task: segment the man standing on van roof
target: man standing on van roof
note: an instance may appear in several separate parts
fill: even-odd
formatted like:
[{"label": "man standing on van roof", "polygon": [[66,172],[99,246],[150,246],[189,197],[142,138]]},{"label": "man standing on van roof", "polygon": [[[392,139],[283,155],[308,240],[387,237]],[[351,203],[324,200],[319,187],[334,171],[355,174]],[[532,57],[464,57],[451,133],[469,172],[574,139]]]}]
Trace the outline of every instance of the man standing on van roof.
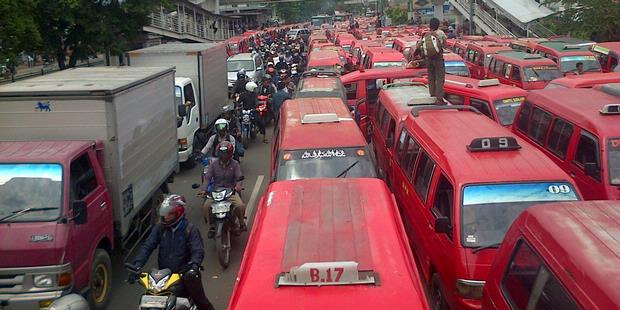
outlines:
[{"label": "man standing on van roof", "polygon": [[436,18],[432,18],[430,21],[430,27],[431,31],[425,34],[421,40],[417,43],[414,54],[421,54],[426,58],[430,95],[437,98],[437,104],[444,104],[443,98],[444,94],[445,70],[445,66],[443,56],[443,48],[447,39],[446,33],[439,29],[440,21]]}]

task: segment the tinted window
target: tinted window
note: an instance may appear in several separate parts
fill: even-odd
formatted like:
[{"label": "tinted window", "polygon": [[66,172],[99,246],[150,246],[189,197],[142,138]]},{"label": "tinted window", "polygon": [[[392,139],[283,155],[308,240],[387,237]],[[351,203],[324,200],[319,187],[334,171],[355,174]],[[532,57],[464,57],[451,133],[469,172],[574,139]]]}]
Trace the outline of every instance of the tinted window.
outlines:
[{"label": "tinted window", "polygon": [[512,65],[511,64],[507,64],[505,67],[504,72],[504,77],[506,78],[510,78],[512,69]]},{"label": "tinted window", "polygon": [[528,136],[529,136],[541,145],[544,144],[545,139],[547,131],[549,127],[551,120],[551,114],[548,113],[538,108],[534,108],[532,113],[532,117],[528,132]]},{"label": "tinted window", "polygon": [[395,123],[394,119],[390,118],[389,126],[387,134],[386,145],[387,148],[392,148],[392,147],[394,144],[395,127]]},{"label": "tinted window", "polygon": [[414,177],[413,178],[414,188],[420,198],[424,202],[426,202],[429,187],[435,165],[434,163],[426,153],[422,152],[420,156],[420,159],[415,171]]},{"label": "tinted window", "polygon": [[563,159],[566,159],[566,154],[570,140],[570,138],[573,132],[573,126],[569,123],[563,120],[558,118],[554,122],[547,144],[546,148],[559,157]]},{"label": "tinted window", "polygon": [[381,122],[381,132],[382,132],[384,137],[385,137],[387,132],[389,120],[391,120],[391,118],[387,110],[384,110],[384,111]]},{"label": "tinted window", "polygon": [[406,152],[403,158],[403,163],[402,167],[405,169],[409,179],[411,181],[412,172],[415,167],[415,163],[420,152],[420,147],[418,143],[411,137],[409,137]]},{"label": "tinted window", "polygon": [[378,95],[380,90],[381,89],[377,88],[376,81],[375,79],[371,79],[366,81],[367,93],[367,100],[368,104],[373,104],[377,102]]},{"label": "tinted window", "polygon": [[517,123],[517,127],[520,131],[525,132],[527,132],[528,127],[529,123],[529,118],[531,109],[531,105],[529,102],[525,102],[525,103],[518,116]]},{"label": "tinted window", "polygon": [[575,161],[582,167],[584,167],[586,163],[596,163],[596,174],[594,177],[600,181],[600,162],[598,154],[599,150],[598,144],[599,146],[598,140],[592,135],[586,132],[582,132],[580,137],[575,156]]},{"label": "tinted window", "polygon": [[519,67],[518,66],[514,66],[513,68],[512,77],[511,79],[515,81],[521,81],[521,72]]},{"label": "tinted window", "polygon": [[189,85],[184,86],[185,100],[187,118],[187,123],[189,123],[191,119],[191,109],[195,106],[194,93],[193,89],[192,84],[187,84]]},{"label": "tinted window", "polygon": [[485,115],[492,119],[494,119],[493,115],[492,113],[488,102],[481,100],[472,98],[470,104],[471,106],[476,108],[477,109]]},{"label": "tinted window", "polygon": [[503,70],[504,64],[504,62],[500,60],[497,60],[495,65],[494,72],[499,75],[501,75]]},{"label": "tinted window", "polygon": [[[434,213],[440,216],[447,217],[449,221],[451,227],[453,223],[453,195],[454,191],[452,185],[444,175],[442,174],[436,191],[434,203],[433,202]],[[452,234],[448,232],[448,237],[452,240]]]},{"label": "tinted window", "polygon": [[92,167],[88,154],[84,154],[71,163],[71,196],[72,200],[82,200],[87,196],[97,187],[97,183],[95,173]]},{"label": "tinted window", "polygon": [[510,302],[513,309],[523,310],[527,309],[544,310],[548,309],[552,310],[556,309],[569,310],[579,309],[575,302],[562,286],[555,276],[542,261],[536,253],[532,250],[528,244],[523,241],[518,242],[515,253],[509,265],[502,282],[502,289]]},{"label": "tinted window", "polygon": [[357,98],[357,82],[352,82],[354,83],[345,84],[344,86],[346,90],[347,99],[349,100],[353,100]]},{"label": "tinted window", "polygon": [[403,164],[403,159],[405,155],[405,151],[407,146],[407,132],[403,129],[400,134],[399,139],[397,143],[397,160],[401,166],[401,167],[405,166]]}]

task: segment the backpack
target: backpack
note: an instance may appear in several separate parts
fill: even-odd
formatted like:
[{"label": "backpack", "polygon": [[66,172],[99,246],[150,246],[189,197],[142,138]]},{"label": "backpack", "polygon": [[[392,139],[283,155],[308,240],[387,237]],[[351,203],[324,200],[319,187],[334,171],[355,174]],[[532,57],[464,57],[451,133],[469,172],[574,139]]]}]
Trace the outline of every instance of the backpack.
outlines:
[{"label": "backpack", "polygon": [[441,41],[438,37],[434,31],[424,35],[422,45],[423,52],[426,57],[434,57],[438,55],[443,55],[443,47]]}]

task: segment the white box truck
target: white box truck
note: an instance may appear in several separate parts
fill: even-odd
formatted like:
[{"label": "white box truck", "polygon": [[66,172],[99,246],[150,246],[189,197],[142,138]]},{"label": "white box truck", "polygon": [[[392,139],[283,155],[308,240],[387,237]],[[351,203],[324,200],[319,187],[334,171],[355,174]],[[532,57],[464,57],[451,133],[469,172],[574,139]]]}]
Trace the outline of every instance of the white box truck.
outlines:
[{"label": "white box truck", "polygon": [[[227,88],[226,47],[224,43],[174,43],[154,46],[136,50],[127,53],[127,65],[134,67],[148,67],[166,65],[176,66],[175,98],[178,106],[179,122],[177,123],[179,155],[179,161],[190,165],[194,162],[192,157],[194,136],[200,125],[210,126],[219,117],[222,107],[227,104],[228,100]],[[182,104],[186,104],[187,108],[183,111]]]},{"label": "white box truck", "polygon": [[103,309],[108,302],[112,276],[110,256],[115,247],[130,253],[158,218],[156,211],[161,198],[178,167],[178,162],[173,68],[90,67],[64,70],[56,73],[0,86],[0,280],[0,303],[33,309],[72,291],[85,293],[91,303],[91,309]]}]

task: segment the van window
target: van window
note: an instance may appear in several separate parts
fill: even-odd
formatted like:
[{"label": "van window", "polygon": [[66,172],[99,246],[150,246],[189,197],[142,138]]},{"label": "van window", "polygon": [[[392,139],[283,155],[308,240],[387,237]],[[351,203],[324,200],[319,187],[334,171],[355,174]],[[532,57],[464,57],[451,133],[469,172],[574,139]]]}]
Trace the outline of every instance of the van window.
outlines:
[{"label": "van window", "polygon": [[575,162],[583,169],[586,163],[595,163],[597,169],[596,174],[594,177],[595,179],[600,180],[600,169],[599,146],[598,139],[593,136],[593,135],[586,132],[582,131],[577,148],[575,156]]},{"label": "van window", "polygon": [[525,102],[520,112],[519,113],[517,121],[517,129],[525,133],[527,131],[529,123],[529,118],[531,111],[531,105],[529,102]]},{"label": "van window", "polygon": [[415,171],[413,178],[414,188],[421,200],[426,203],[428,191],[430,183],[433,173],[435,166],[435,164],[425,152],[421,152],[420,159]]},{"label": "van window", "polygon": [[77,200],[82,200],[97,188],[98,186],[94,170],[90,161],[88,153],[85,153],[71,163],[71,197],[72,201]]},{"label": "van window", "polygon": [[494,72],[498,75],[501,75],[503,71],[504,65],[505,64],[504,61],[498,60],[497,60],[494,68]]},{"label": "van window", "polygon": [[380,129],[380,126],[382,119],[381,119],[385,111],[385,109],[382,103],[380,102],[378,102],[379,104],[378,108],[376,110],[376,121]]},{"label": "van window", "polygon": [[450,94],[446,93],[444,97],[445,97],[446,101],[447,99],[451,104],[456,105],[463,105],[464,103],[464,97],[459,95],[454,94]]},{"label": "van window", "polygon": [[189,102],[191,103],[186,105],[186,111],[187,117],[186,115],[187,122],[189,125],[192,116],[191,113],[192,108],[196,105],[194,94],[194,91],[191,83],[183,87],[183,89],[185,96],[185,103]]},{"label": "van window", "polygon": [[491,59],[488,66],[487,66],[489,71],[492,72],[493,72],[495,65],[496,61],[495,57],[491,56]]},{"label": "van window", "polygon": [[394,144],[395,126],[395,120],[391,118],[390,117],[390,121],[386,139],[386,147],[388,148],[392,148]]},{"label": "van window", "polygon": [[411,173],[414,169],[417,158],[420,152],[420,147],[418,143],[411,137],[409,137],[407,145],[406,153],[403,157],[403,162],[402,167],[406,172],[411,182],[413,173]]},{"label": "van window", "polygon": [[391,120],[391,117],[387,110],[384,110],[384,111],[381,122],[381,132],[382,132],[384,137],[386,136],[388,127],[389,120]]},{"label": "van window", "polygon": [[[454,192],[453,187],[446,177],[442,174],[436,190],[435,199],[433,205],[433,212],[436,216],[436,217],[440,216],[447,217],[452,228],[453,224],[453,194]],[[452,240],[452,235],[451,230],[448,234],[448,238]]]},{"label": "van window", "polygon": [[561,119],[556,118],[552,127],[551,133],[550,133],[546,148],[553,153],[562,159],[566,159],[566,154],[573,131],[573,125]]},{"label": "van window", "polygon": [[351,82],[353,83],[344,84],[346,91],[347,100],[353,100],[357,98],[357,82]]},{"label": "van window", "polygon": [[579,308],[574,301],[554,275],[550,271],[540,258],[530,247],[527,243],[522,240],[517,243],[515,253],[511,261],[508,266],[508,270],[502,281],[502,290],[507,298],[513,309],[525,310],[526,309],[533,309],[537,310],[550,309],[575,310]]},{"label": "van window", "polygon": [[406,130],[403,129],[400,134],[399,139],[397,143],[397,153],[396,155],[398,163],[403,167],[403,159],[405,155],[405,152],[407,144],[407,134]]},{"label": "van window", "polygon": [[548,129],[552,118],[550,114],[538,108],[534,108],[532,114],[531,122],[529,127],[528,134],[531,138],[543,146],[545,140]]},{"label": "van window", "polygon": [[513,66],[512,78],[510,78],[514,81],[521,81],[521,71],[520,67],[516,66]]},{"label": "van window", "polygon": [[477,109],[489,118],[494,119],[493,114],[491,110],[488,102],[481,100],[473,98],[472,97],[470,104],[473,107]]},{"label": "van window", "polygon": [[367,104],[373,104],[377,102],[378,95],[380,90],[377,86],[376,83],[376,79],[371,79],[366,81],[367,97]]},{"label": "van window", "polygon": [[504,73],[505,74],[503,74],[505,78],[510,78],[512,69],[512,64],[508,64],[505,66]]}]

